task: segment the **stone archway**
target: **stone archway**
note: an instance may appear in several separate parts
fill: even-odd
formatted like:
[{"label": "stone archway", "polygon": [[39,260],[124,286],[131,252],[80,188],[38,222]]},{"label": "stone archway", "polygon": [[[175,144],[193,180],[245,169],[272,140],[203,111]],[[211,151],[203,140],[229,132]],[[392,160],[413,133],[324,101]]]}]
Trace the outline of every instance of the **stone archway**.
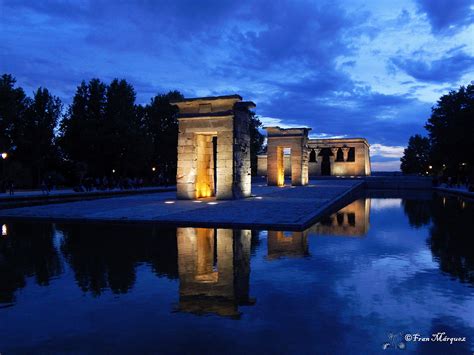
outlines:
[{"label": "stone archway", "polygon": [[298,185],[307,185],[309,179],[308,174],[308,163],[309,153],[307,144],[308,138],[308,132],[312,129],[308,128],[295,128],[283,129],[279,127],[266,127],[267,133],[267,183],[271,186],[284,186],[284,148],[291,148],[290,164],[291,166],[291,184],[295,186]]}]

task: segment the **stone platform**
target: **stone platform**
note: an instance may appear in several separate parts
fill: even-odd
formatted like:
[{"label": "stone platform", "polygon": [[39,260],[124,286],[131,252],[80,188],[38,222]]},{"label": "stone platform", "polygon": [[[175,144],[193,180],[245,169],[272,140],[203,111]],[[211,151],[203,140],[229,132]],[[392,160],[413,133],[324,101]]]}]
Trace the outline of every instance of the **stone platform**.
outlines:
[{"label": "stone platform", "polygon": [[351,180],[317,180],[306,186],[269,187],[257,183],[252,186],[254,197],[238,200],[216,200],[209,198],[196,201],[186,200],[175,200],[176,192],[155,193],[75,202],[0,210],[0,220],[9,220],[14,219],[87,222],[128,222],[165,224],[183,226],[235,228],[301,230],[313,224],[321,215],[335,211],[351,201],[364,187],[363,181]]}]

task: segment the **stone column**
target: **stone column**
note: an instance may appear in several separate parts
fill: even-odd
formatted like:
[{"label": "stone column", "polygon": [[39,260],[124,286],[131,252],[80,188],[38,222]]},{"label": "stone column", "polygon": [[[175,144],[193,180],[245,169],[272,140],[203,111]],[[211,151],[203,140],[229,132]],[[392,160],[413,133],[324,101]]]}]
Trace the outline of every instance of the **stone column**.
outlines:
[{"label": "stone column", "polygon": [[284,163],[283,148],[273,144],[269,144],[267,148],[267,184],[270,186],[284,186]]},{"label": "stone column", "polygon": [[331,163],[335,163],[333,162],[335,161],[337,157],[337,153],[339,148],[333,148],[335,147],[329,149],[331,149],[332,156],[330,156],[330,159]]},{"label": "stone column", "polygon": [[180,122],[180,131],[178,139],[178,153],[177,176],[177,199],[192,199],[196,198],[196,187],[197,165],[196,142],[194,133],[187,133],[186,128],[187,126],[185,122]]},{"label": "stone column", "polygon": [[317,148],[319,147],[315,148],[314,149],[316,158],[316,162],[320,162],[318,160],[319,153],[321,152],[321,148]]},{"label": "stone column", "polygon": [[303,147],[297,146],[292,146],[291,149],[291,184],[294,186],[298,186],[303,185],[303,157],[304,153],[303,151]]},{"label": "stone column", "polygon": [[233,180],[233,132],[230,130],[218,132],[217,137],[217,174],[216,199],[231,199],[233,196],[232,190]]},{"label": "stone column", "polygon": [[348,155],[350,148],[348,147],[342,147],[341,149],[342,149],[343,155],[343,159],[346,163],[348,160]]}]

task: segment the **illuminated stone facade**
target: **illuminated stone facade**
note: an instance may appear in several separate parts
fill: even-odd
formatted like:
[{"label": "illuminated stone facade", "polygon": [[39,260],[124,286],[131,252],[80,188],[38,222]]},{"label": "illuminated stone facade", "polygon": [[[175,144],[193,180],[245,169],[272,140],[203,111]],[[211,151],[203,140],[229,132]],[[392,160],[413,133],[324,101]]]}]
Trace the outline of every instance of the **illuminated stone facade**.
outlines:
[{"label": "illuminated stone facade", "polygon": [[239,315],[238,306],[247,305],[255,303],[249,297],[250,256],[251,236],[251,230],[210,229],[206,228],[177,228],[178,266],[180,284],[179,288],[180,296],[179,308],[181,311],[200,314],[212,313],[224,316],[235,317]]},{"label": "illuminated stone facade", "polygon": [[255,104],[251,102],[243,102],[241,97],[236,95],[187,99],[173,102],[179,109],[178,119],[179,123],[177,181],[177,199],[195,199],[214,196],[218,199],[232,199],[248,197],[251,193],[250,142],[250,134],[249,130],[250,116],[249,109],[254,108]]},{"label": "illuminated stone facade", "polygon": [[284,186],[285,167],[284,149],[290,149],[291,181],[291,185],[306,185],[308,182],[308,136],[309,128],[295,128],[283,129],[279,127],[266,127],[267,135],[267,183],[271,186]]},{"label": "illuminated stone facade", "polygon": [[[342,139],[308,139],[308,166],[309,176],[369,176],[371,172],[370,156],[369,145],[366,139],[360,138],[346,138]],[[257,163],[257,175],[262,176],[267,175],[267,165],[268,155],[259,155]],[[287,177],[292,174],[292,167],[289,155],[284,155],[283,159],[284,165],[284,173]]]}]

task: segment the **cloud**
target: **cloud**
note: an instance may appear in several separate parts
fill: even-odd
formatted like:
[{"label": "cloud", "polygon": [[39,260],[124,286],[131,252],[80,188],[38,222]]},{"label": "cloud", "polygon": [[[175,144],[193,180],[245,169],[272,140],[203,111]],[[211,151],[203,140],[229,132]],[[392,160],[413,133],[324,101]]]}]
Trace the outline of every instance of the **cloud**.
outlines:
[{"label": "cloud", "polygon": [[412,77],[420,81],[436,83],[456,83],[465,74],[473,71],[474,67],[474,57],[460,50],[451,51],[439,59],[429,60],[429,54],[425,52],[414,53],[414,56],[422,57],[418,59],[404,58],[392,58],[391,63],[401,70],[402,70]]},{"label": "cloud", "polygon": [[379,156],[387,158],[399,158],[403,156],[403,154],[405,147],[401,146],[388,146],[376,143],[377,144],[372,144],[370,147],[371,156]]},{"label": "cloud", "polygon": [[[277,125],[281,127],[312,127],[311,135],[317,137],[364,137],[385,146],[402,146],[412,134],[423,133],[424,123],[444,81],[451,87],[453,82],[468,75],[472,67],[473,48],[459,10],[450,16],[449,23],[455,23],[460,38],[452,39],[444,33],[436,38],[431,34],[428,19],[440,28],[450,28],[435,18],[439,12],[426,2],[419,2],[419,8],[428,16],[420,16],[413,2],[407,0],[400,3],[378,2],[308,1],[234,1],[192,0],[140,2],[76,1],[20,1],[2,1],[2,30],[0,34],[0,71],[13,74],[29,94],[39,86],[45,86],[69,104],[81,80],[97,77],[106,82],[118,77],[127,79],[136,87],[138,103],[147,103],[154,94],[178,88],[186,96],[203,96],[236,93],[257,103],[256,111],[266,126]],[[454,40],[460,46],[449,51],[437,46],[438,41],[448,43],[450,49]],[[420,90],[431,95],[429,100],[420,100]],[[457,8],[466,6],[456,3]]]},{"label": "cloud", "polygon": [[377,162],[371,162],[371,165],[372,171],[400,171],[400,160],[391,160],[393,161]]},{"label": "cloud", "polygon": [[474,17],[474,12],[473,5],[471,0],[417,0],[416,2],[418,5],[421,12],[426,14],[431,25],[433,32],[437,33],[444,31],[453,32],[451,31],[459,30],[464,27],[471,24]]},{"label": "cloud", "polygon": [[333,139],[340,138],[345,138],[348,136],[345,134],[339,135],[335,135],[324,133],[313,133],[315,134],[310,134],[309,137],[311,139],[328,139],[335,138]]}]

